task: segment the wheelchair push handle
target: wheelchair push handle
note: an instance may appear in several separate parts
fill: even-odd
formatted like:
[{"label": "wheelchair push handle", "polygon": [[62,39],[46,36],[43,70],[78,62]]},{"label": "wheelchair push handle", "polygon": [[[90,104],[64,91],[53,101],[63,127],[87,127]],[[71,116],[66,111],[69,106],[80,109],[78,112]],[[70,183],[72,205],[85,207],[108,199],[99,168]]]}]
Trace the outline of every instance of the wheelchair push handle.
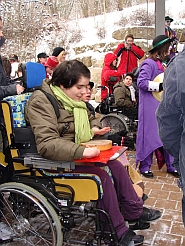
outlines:
[{"label": "wheelchair push handle", "polygon": [[106,104],[109,105],[111,105],[111,103],[113,96],[114,95],[110,94],[110,90],[108,86],[98,86],[98,88],[100,88],[104,90],[107,90],[108,97],[104,100],[106,100]]},{"label": "wheelchair push handle", "polygon": [[98,89],[101,89],[106,90],[104,89],[108,90],[109,93],[109,88],[106,86],[101,86],[103,85],[99,86],[98,85]]},{"label": "wheelchair push handle", "polygon": [[110,91],[108,86],[104,86],[100,85],[102,86],[98,86],[98,89],[107,90],[109,96]]}]

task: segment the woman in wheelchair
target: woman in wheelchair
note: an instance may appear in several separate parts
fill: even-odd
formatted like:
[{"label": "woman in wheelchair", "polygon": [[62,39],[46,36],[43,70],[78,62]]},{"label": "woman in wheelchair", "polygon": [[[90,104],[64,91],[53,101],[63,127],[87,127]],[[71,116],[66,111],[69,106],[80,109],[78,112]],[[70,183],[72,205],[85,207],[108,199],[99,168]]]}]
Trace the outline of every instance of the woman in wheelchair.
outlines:
[{"label": "woman in wheelchair", "polygon": [[[39,154],[47,159],[59,161],[74,161],[74,159],[91,158],[99,155],[100,151],[95,147],[92,148],[81,146],[80,143],[89,141],[95,134],[104,135],[110,128],[101,129],[100,122],[96,120],[94,116],[87,111],[85,103],[81,101],[81,97],[86,91],[89,84],[90,76],[90,71],[84,64],[76,60],[71,61],[64,61],[57,66],[54,72],[51,80],[45,79],[42,84],[42,89],[56,98],[59,108],[60,116],[57,120],[57,118],[52,105],[43,92],[38,90],[33,93],[26,106],[25,111],[27,121],[29,122],[34,133]],[[132,221],[137,220],[139,224],[145,224],[160,218],[161,214],[160,211],[143,207],[143,200],[139,198],[134,190],[131,182],[124,166],[117,160],[111,160],[106,165],[111,169],[114,184],[106,171],[99,167],[102,165],[95,164],[94,166],[82,165],[77,165],[73,172],[82,173],[90,173],[98,175],[101,180],[103,188],[103,198],[98,201],[98,207],[109,213],[119,241],[119,245],[138,245],[142,243],[145,238],[141,235],[136,235],[134,231],[127,227],[125,220]],[[108,231],[109,225],[107,224],[105,229]]]},{"label": "woman in wheelchair", "polygon": [[114,87],[114,92],[113,90],[115,100],[115,104],[120,107],[124,108],[124,113],[127,117],[132,118],[135,120],[138,119],[138,113],[137,100],[136,89],[133,84],[134,77],[133,73],[127,73],[124,78],[123,83],[122,81],[117,83],[116,84]]}]

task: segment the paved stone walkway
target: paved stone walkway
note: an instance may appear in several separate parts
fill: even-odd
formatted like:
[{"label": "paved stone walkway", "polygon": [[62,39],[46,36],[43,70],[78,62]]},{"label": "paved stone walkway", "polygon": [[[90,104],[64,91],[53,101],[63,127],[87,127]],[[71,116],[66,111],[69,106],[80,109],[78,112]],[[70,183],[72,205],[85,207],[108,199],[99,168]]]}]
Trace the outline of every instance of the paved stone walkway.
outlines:
[{"label": "paved stone walkway", "polygon": [[[182,222],[181,211],[181,201],[182,195],[181,191],[177,186],[177,179],[172,176],[166,172],[166,166],[163,166],[162,170],[158,170],[158,167],[156,163],[156,159],[154,157],[153,161],[152,170],[154,174],[154,178],[152,179],[143,178],[145,185],[145,192],[149,198],[145,201],[145,206],[154,208],[159,209],[162,213],[162,217],[151,225],[149,229],[144,231],[137,231],[137,234],[141,234],[145,236],[145,240],[143,246],[178,246],[185,245],[185,229]],[[131,164],[135,164],[135,152],[128,152],[128,157]]]},{"label": "paved stone walkway", "polygon": [[[167,173],[166,172],[166,166],[163,167],[162,170],[158,170],[155,157],[154,157],[152,168],[154,175],[154,179],[149,179],[142,177],[145,184],[145,192],[149,197],[147,201],[145,202],[145,206],[154,208],[159,209],[162,213],[162,217],[155,222],[153,222],[148,230],[136,231],[137,234],[141,234],[145,236],[145,240],[142,246],[180,246],[185,245],[185,230],[182,222],[181,215],[181,200],[182,194],[180,190],[177,186],[177,179]],[[71,237],[75,235],[75,238],[85,238],[91,234],[92,230],[92,224],[89,226],[86,224],[80,228],[80,234],[77,234],[76,229],[71,233]],[[129,161],[134,167],[135,163],[135,151],[127,151]],[[74,245],[65,243],[64,246]]]}]

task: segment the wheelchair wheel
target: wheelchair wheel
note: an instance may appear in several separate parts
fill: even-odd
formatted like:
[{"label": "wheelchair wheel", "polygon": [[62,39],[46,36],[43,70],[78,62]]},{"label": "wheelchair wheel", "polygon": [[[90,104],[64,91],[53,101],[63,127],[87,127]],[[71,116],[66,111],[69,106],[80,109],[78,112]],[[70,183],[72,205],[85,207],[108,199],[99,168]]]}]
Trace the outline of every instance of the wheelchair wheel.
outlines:
[{"label": "wheelchair wheel", "polygon": [[128,119],[129,121],[128,117],[125,116],[120,114],[110,113],[112,114],[110,114],[103,116],[101,120],[99,121],[101,122],[103,127],[105,127],[109,126],[111,129],[111,130],[110,134],[114,134],[120,131],[124,131],[122,130],[128,131],[128,126],[126,120]]},{"label": "wheelchair wheel", "polygon": [[[9,234],[8,235],[9,241],[13,241],[16,245],[23,246],[21,245],[54,246],[61,246],[63,242],[63,236],[60,221],[57,214],[54,209],[51,205],[41,193],[30,187],[21,183],[10,182],[0,185],[0,227],[6,226],[5,227]],[[5,240],[2,238],[2,235],[0,235],[1,240]]]}]

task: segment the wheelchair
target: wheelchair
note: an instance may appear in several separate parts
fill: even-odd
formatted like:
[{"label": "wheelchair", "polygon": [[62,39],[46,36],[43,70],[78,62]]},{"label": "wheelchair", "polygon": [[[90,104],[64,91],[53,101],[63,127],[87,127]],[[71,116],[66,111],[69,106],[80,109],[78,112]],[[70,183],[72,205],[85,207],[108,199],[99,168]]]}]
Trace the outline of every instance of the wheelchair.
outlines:
[{"label": "wheelchair", "polygon": [[137,131],[138,121],[136,117],[131,117],[124,114],[124,108],[116,106],[115,104],[114,95],[110,92],[110,88],[112,88],[114,84],[109,81],[108,86],[100,86],[98,87],[104,90],[107,90],[108,94],[108,95],[100,104],[96,109],[95,111],[99,113],[103,114],[103,116],[100,120],[102,124],[102,127],[106,127],[108,126],[112,129],[109,133],[109,135],[115,134],[119,132],[123,132],[127,133],[127,136],[131,138],[136,142],[136,137]]},{"label": "wheelchair", "polygon": [[[87,245],[102,245],[102,241],[106,242],[110,245],[118,245],[118,239],[109,214],[105,211],[97,207],[98,200],[103,196],[103,191],[100,178],[96,175],[92,174],[87,174],[73,173],[70,171],[75,169],[76,162],[66,162],[52,161],[41,157],[37,152],[35,138],[30,127],[26,125],[23,115],[17,116],[17,118],[23,117],[21,121],[15,121],[17,113],[15,108],[11,105],[12,97],[1,102],[1,106],[4,122],[0,125],[0,129],[3,137],[4,155],[1,152],[0,159],[2,170],[2,176],[0,188],[0,226],[3,225],[9,228],[9,236],[1,237],[1,243],[15,242],[15,245],[61,246],[65,242],[72,245],[76,244]],[[91,233],[91,237],[84,241],[71,238],[70,231],[85,221],[93,224],[93,229]],[[13,96],[13,100],[18,101],[25,105],[26,101],[30,97],[31,93],[27,93],[22,95]],[[3,181],[3,174],[7,173],[8,171],[9,175],[7,179]],[[105,232],[105,220],[109,226],[109,230]]]}]

